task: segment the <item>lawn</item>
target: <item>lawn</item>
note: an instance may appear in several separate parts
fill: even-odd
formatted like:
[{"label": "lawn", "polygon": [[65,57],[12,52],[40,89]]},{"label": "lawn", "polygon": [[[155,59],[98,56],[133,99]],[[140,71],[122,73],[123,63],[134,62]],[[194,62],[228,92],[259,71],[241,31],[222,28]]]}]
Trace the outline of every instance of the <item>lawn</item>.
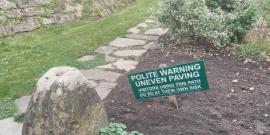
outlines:
[{"label": "lawn", "polygon": [[97,65],[104,64],[104,56],[100,55],[92,62],[78,62],[77,60],[82,55],[93,52],[98,47],[107,43],[117,37],[126,34],[127,29],[142,21],[151,14],[150,9],[157,6],[158,0],[137,0],[137,2],[122,10],[116,13],[104,18],[94,20],[92,19],[86,19],[66,24],[39,29],[33,32],[25,33],[2,39],[0,39],[0,115],[0,119],[10,116],[16,111],[14,104],[14,99],[27,94],[30,94],[37,81],[42,74],[52,67],[59,66],[71,66],[79,68],[91,68]]}]

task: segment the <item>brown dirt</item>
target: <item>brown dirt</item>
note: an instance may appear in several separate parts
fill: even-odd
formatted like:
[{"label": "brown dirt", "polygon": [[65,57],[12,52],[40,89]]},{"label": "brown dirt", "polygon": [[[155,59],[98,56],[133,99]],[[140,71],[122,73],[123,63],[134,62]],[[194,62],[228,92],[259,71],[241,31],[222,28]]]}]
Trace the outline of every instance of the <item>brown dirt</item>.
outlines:
[{"label": "brown dirt", "polygon": [[[270,71],[266,69],[259,69],[258,65],[251,63],[245,64],[241,61],[222,53],[213,53],[209,48],[204,46],[200,47],[192,47],[188,46],[174,47],[173,42],[171,47],[153,50],[146,53],[143,59],[133,72],[146,70],[156,68],[161,64],[173,65],[193,61],[197,59],[204,60],[206,64],[208,78],[210,86],[210,90],[206,92],[200,92],[184,94],[177,96],[180,107],[179,109],[174,108],[169,105],[167,97],[162,97],[145,100],[135,100],[132,93],[128,80],[127,75],[120,78],[116,87],[105,101],[105,105],[111,122],[120,122],[126,124],[130,130],[137,130],[147,135],[252,135],[259,134],[270,135]],[[256,90],[249,90],[250,87],[254,87]],[[237,84],[231,81],[237,79]],[[162,42],[170,43],[165,40]]]}]

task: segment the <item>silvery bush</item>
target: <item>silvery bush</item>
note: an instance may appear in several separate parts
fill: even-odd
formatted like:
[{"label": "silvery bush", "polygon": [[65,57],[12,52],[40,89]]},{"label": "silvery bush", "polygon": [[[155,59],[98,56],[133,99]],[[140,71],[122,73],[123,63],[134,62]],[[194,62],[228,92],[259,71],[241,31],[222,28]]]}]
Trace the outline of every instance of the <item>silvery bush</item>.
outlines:
[{"label": "silvery bush", "polygon": [[174,37],[180,41],[184,41],[192,37],[202,37],[211,43],[217,48],[222,47],[229,43],[235,42],[239,42],[243,41],[246,32],[252,28],[252,24],[256,21],[256,7],[254,3],[250,0],[162,0],[160,8],[158,13],[159,17],[159,21],[166,26]]}]

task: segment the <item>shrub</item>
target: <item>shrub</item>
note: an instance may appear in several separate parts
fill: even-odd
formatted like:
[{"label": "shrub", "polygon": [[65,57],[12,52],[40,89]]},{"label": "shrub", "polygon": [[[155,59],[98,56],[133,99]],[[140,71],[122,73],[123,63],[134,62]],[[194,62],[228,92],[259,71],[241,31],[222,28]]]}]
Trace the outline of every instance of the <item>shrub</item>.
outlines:
[{"label": "shrub", "polygon": [[268,24],[269,27],[270,25],[270,16],[269,18],[270,10],[270,0],[258,0],[256,1],[260,4],[259,5],[260,12],[264,20],[266,20]]},{"label": "shrub", "polygon": [[109,125],[101,129],[100,128],[100,132],[99,135],[142,135],[144,134],[137,132],[139,131],[135,131],[129,132],[125,130],[127,128],[126,125],[118,123],[110,123]]},{"label": "shrub", "polygon": [[245,34],[248,30],[252,28],[252,24],[256,21],[256,6],[251,1],[247,0],[243,1],[244,0],[162,0],[159,15],[159,21],[166,26],[174,37],[182,41],[191,37],[202,37],[206,38],[209,42],[214,44],[215,47],[222,47],[228,43],[233,42],[240,42],[244,40]]}]

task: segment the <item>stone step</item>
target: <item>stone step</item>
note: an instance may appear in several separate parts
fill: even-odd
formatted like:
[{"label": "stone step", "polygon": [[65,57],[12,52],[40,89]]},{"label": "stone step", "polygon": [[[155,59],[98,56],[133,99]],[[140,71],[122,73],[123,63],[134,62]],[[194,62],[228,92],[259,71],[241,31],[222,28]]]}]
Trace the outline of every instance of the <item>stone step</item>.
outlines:
[{"label": "stone step", "polygon": [[123,57],[127,57],[131,56],[138,57],[142,56],[146,51],[147,50],[120,50],[113,53],[113,54],[117,56]]},{"label": "stone step", "polygon": [[115,82],[122,74],[116,72],[108,71],[100,69],[91,69],[87,70],[80,70],[83,75],[89,80],[104,81],[104,80],[108,82]]},{"label": "stone step", "polygon": [[18,123],[14,121],[14,118],[8,118],[0,120],[0,135],[22,135],[22,128],[23,124],[22,123]]},{"label": "stone step", "polygon": [[146,35],[138,34],[128,34],[126,35],[125,36],[125,37],[133,39],[146,40],[150,41],[154,41],[158,40],[159,36]]},{"label": "stone step", "polygon": [[155,42],[150,42],[142,47],[147,50],[155,49],[159,47],[159,44]]},{"label": "stone step", "polygon": [[100,53],[106,55],[108,55],[112,53],[115,48],[111,46],[102,46],[98,48],[95,50],[95,52]]},{"label": "stone step", "polygon": [[15,101],[16,106],[19,113],[25,113],[27,109],[29,102],[31,98],[31,95],[27,95],[29,96],[24,96],[17,99]]},{"label": "stone step", "polygon": [[78,61],[83,62],[93,60],[97,57],[94,55],[84,55],[86,56],[82,56],[79,60],[78,58]]},{"label": "stone step", "polygon": [[116,83],[108,82],[102,82],[98,84],[96,88],[95,88],[97,92],[101,99],[101,100],[105,99],[112,90],[117,84]]},{"label": "stone step", "polygon": [[120,60],[115,61],[117,62],[112,63],[117,69],[126,71],[127,72],[128,72],[136,68],[136,66],[138,63],[138,61],[130,60],[118,59]]},{"label": "stone step", "polygon": [[155,29],[150,29],[145,32],[145,35],[155,35],[159,36],[164,34],[168,31],[166,29],[160,28],[153,28]]},{"label": "stone step", "polygon": [[138,46],[143,45],[147,42],[143,40],[132,39],[126,38],[116,38],[115,40],[109,43],[110,46],[123,48],[125,47]]}]

